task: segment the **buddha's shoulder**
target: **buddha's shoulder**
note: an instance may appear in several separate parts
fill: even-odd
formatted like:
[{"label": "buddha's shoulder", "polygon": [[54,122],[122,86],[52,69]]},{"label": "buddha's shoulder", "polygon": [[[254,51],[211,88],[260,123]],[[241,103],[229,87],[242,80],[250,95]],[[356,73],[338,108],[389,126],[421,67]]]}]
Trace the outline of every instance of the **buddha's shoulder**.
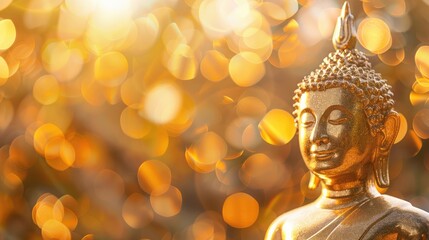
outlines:
[{"label": "buddha's shoulder", "polygon": [[297,225],[302,225],[299,223],[303,223],[309,219],[314,214],[320,210],[314,203],[311,203],[285,213],[276,218],[271,224],[268,229],[266,234],[265,239],[273,240],[282,239],[282,229],[290,227],[292,228]]},{"label": "buddha's shoulder", "polygon": [[413,206],[412,204],[406,201],[392,196],[386,195],[381,195],[380,200],[386,204],[387,204],[388,208],[391,209],[390,213],[386,216],[392,218],[399,216],[403,216],[398,219],[399,220],[405,220],[406,217],[409,218],[420,220],[423,222],[429,222],[429,213],[423,210]]},{"label": "buddha's shoulder", "polygon": [[429,237],[429,213],[413,206],[409,202],[387,195],[383,195],[378,199],[380,200],[389,207],[389,210],[381,217],[376,220],[368,231],[365,239],[377,239],[382,234],[397,234],[401,235],[402,239],[427,239],[421,236]]}]

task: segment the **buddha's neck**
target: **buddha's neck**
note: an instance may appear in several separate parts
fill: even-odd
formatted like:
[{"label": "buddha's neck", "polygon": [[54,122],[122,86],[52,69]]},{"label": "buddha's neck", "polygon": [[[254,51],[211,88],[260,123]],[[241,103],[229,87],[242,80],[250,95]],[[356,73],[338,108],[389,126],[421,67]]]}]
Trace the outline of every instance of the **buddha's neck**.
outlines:
[{"label": "buddha's neck", "polygon": [[322,193],[321,197],[317,201],[320,207],[324,208],[333,209],[339,209],[351,207],[356,205],[364,201],[377,196],[380,195],[375,186],[371,170],[370,174],[369,174],[362,178],[354,178],[332,179],[322,179]]}]

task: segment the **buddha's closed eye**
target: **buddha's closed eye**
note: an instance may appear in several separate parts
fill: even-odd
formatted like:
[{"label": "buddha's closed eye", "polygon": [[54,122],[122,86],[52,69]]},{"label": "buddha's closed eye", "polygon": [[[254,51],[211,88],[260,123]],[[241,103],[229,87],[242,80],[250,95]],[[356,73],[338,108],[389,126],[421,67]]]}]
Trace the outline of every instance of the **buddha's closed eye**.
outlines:
[{"label": "buddha's closed eye", "polygon": [[310,112],[306,111],[301,114],[300,122],[302,127],[307,128],[313,126],[315,122],[315,118],[313,114]]},{"label": "buddha's closed eye", "polygon": [[328,123],[329,123],[333,125],[340,125],[345,123],[349,121],[350,119],[350,118],[347,113],[339,109],[335,109],[329,114]]}]

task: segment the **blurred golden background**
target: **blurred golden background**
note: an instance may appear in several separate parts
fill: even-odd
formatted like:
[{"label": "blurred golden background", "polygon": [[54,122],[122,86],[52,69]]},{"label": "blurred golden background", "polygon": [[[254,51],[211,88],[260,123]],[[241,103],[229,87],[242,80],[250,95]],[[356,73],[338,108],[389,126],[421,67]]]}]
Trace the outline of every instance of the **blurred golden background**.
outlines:
[{"label": "blurred golden background", "polygon": [[[330,0],[63,0],[0,0],[0,158],[1,181],[0,204],[0,239],[216,239],[262,239],[270,222],[283,212],[314,200],[320,193],[306,189],[309,175],[300,155],[292,115],[292,97],[297,83],[320,63],[324,56],[333,51],[331,35],[343,1]],[[358,48],[369,55],[374,68],[393,86],[397,111],[401,113],[402,126],[390,159],[391,188],[379,191],[405,199],[422,209],[429,210],[429,100],[429,0],[364,0],[351,2],[357,28]]]}]

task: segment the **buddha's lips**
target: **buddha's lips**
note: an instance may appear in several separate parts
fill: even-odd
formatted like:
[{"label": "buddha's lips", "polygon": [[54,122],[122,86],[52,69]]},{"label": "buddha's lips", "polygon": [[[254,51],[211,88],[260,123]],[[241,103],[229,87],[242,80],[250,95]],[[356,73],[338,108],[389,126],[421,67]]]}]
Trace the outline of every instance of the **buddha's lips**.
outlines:
[{"label": "buddha's lips", "polygon": [[334,148],[333,150],[329,150],[315,151],[311,152],[311,156],[317,160],[327,160],[331,158],[336,152],[336,151]]}]

